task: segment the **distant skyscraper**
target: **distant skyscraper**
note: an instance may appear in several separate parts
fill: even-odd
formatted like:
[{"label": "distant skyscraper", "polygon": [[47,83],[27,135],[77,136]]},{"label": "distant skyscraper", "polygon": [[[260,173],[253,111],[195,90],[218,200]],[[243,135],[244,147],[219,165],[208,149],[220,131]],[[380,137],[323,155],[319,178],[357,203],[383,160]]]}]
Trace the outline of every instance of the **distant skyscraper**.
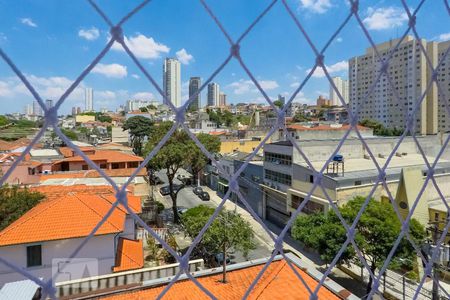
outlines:
[{"label": "distant skyscraper", "polygon": [[219,106],[224,107],[226,106],[226,101],[227,95],[223,93],[220,93],[219,98]]},{"label": "distant skyscraper", "polygon": [[163,65],[163,88],[166,95],[168,101],[172,102],[175,107],[179,107],[181,104],[181,78],[180,63],[177,59],[173,58],[166,58]]},{"label": "distant skyscraper", "polygon": [[283,96],[279,94],[278,97],[278,99],[276,100],[281,101],[281,102],[284,107],[285,102],[286,104],[285,100],[285,96]]},{"label": "distant skyscraper", "polygon": [[[194,94],[198,92],[201,86],[201,81],[200,77],[191,77],[189,83],[189,98],[191,98]],[[188,108],[190,110],[198,110],[201,106],[201,97],[200,93],[194,98],[193,98]]]},{"label": "distant skyscraper", "polygon": [[208,97],[207,105],[212,107],[217,106],[219,105],[220,93],[220,86],[216,83],[213,82],[208,84]]},{"label": "distant skyscraper", "polygon": [[33,105],[31,104],[27,104],[25,108],[25,114],[29,116],[29,115],[33,115]]},{"label": "distant skyscraper", "polygon": [[93,105],[93,89],[91,88],[86,88],[85,91],[85,111],[92,111],[94,110]]},{"label": "distant skyscraper", "polygon": [[49,99],[47,99],[45,103],[46,103],[46,108],[48,109],[53,107],[53,100]]},{"label": "distant skyscraper", "polygon": [[77,108],[76,107],[72,107],[72,116],[75,117],[77,113]]},{"label": "distant skyscraper", "polygon": [[76,112],[76,114],[81,114],[81,108],[79,107],[77,107]]},{"label": "distant skyscraper", "polygon": [[[349,99],[349,84],[348,80],[345,80],[340,77],[333,77],[332,79],[334,84],[341,95],[345,102],[346,103],[348,103]],[[330,85],[329,100],[331,101],[331,105],[337,106],[341,106],[342,105],[341,101],[338,96],[337,92],[333,88],[331,84]]]},{"label": "distant skyscraper", "polygon": [[43,111],[41,107],[37,101],[35,99],[33,102],[33,114],[36,116],[41,116],[43,115]]}]

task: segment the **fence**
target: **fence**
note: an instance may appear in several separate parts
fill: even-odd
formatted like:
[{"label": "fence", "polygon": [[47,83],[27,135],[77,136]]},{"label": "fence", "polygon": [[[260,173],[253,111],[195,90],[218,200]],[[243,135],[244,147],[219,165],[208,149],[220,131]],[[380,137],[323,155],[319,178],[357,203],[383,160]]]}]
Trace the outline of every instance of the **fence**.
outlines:
[{"label": "fence", "polygon": [[[393,151],[387,156],[385,165],[379,165],[357,126],[360,112],[382,77],[384,75],[398,102],[402,101],[395,89],[392,77],[388,71],[390,61],[407,34],[411,33],[416,39],[420,39],[416,26],[418,12],[422,9],[425,0],[421,0],[413,11],[405,0],[398,1],[404,10],[409,23],[407,29],[387,56],[381,56],[361,17],[360,4],[358,0],[347,0],[348,15],[331,36],[323,48],[319,49],[312,41],[304,26],[305,20],[300,20],[287,0],[272,0],[267,6],[237,39],[233,39],[215,12],[205,0],[200,0],[204,9],[220,30],[230,46],[230,52],[223,62],[207,79],[200,88],[185,104],[178,108],[169,101],[163,91],[125,42],[122,26],[151,1],[146,0],[129,12],[115,25],[93,0],[88,1],[92,7],[109,27],[111,36],[107,44],[61,96],[53,108],[47,108],[42,98],[9,55],[0,48],[0,56],[23,83],[45,112],[45,123],[30,144],[0,180],[0,184],[4,183],[14,169],[25,157],[33,145],[37,143],[47,128],[52,127],[57,135],[80,156],[84,158],[90,167],[98,171],[115,189],[117,198],[106,216],[100,223],[101,225],[119,204],[127,208],[129,214],[157,240],[179,263],[179,271],[158,297],[162,298],[183,273],[199,287],[209,298],[215,299],[214,294],[202,286],[198,280],[189,273],[189,258],[193,250],[212,221],[216,218],[226,199],[234,193],[266,231],[267,227],[247,203],[239,190],[237,179],[249,162],[264,145],[271,135],[280,129],[285,130],[285,135],[314,172],[314,184],[302,203],[298,207],[279,236],[274,241],[276,250],[249,287],[243,298],[247,298],[278,252],[282,255],[293,270],[293,265],[283,252],[282,241],[295,219],[309,201],[314,190],[322,188],[321,184],[326,166],[339,151],[352,129],[364,145],[379,174],[378,180],[352,224],[346,224],[335,204],[327,197],[331,207],[339,217],[347,232],[347,238],[315,288],[308,286],[300,275],[294,271],[300,282],[311,295],[311,299],[316,299],[318,292],[347,246],[354,248],[362,265],[374,281],[373,288],[367,297],[372,298],[376,293],[381,297],[383,276],[401,240],[406,237],[414,247],[418,255],[426,263],[425,273],[414,292],[413,298],[417,298],[427,277],[431,274],[432,266],[437,257],[425,258],[408,234],[409,222],[426,185],[429,181],[439,190],[434,180],[434,168],[448,145],[448,137],[435,161],[431,162],[423,155],[424,160],[429,170],[422,188],[403,225],[402,229],[387,258],[377,274],[373,274],[355,241],[355,228],[377,185],[386,186],[385,172],[393,156],[407,134],[411,135],[420,150],[421,146],[417,141],[415,129],[415,115],[424,101],[425,95],[435,85],[441,94],[445,96],[446,92],[439,84],[437,71],[448,55],[448,48],[435,67],[430,61],[423,45],[419,43],[420,50],[426,57],[426,64],[432,71],[425,90],[417,99],[407,118],[404,131]],[[225,194],[221,203],[200,233],[194,240],[185,254],[181,256],[173,249],[153,230],[146,224],[127,206],[126,189],[136,175],[162,147],[175,130],[185,130],[196,144],[213,163],[222,174],[226,174],[213,155],[207,151],[197,138],[185,125],[185,112],[188,106],[197,96],[232,59],[236,60],[264,98],[277,114],[277,123],[236,172],[228,178],[229,188]],[[80,83],[109,51],[116,41],[121,46],[144,76],[157,91],[176,116],[176,121],[166,135],[146,158],[127,182],[120,187],[110,178],[75,145],[64,135],[58,125],[58,110],[61,105]],[[269,97],[240,54],[240,46],[261,19],[266,18],[268,13],[276,4],[281,6],[298,29],[300,37],[305,38],[316,59],[312,68],[304,80],[295,90],[283,107],[279,109]],[[300,147],[286,131],[285,118],[287,109],[317,69],[321,69],[347,112],[350,126],[322,169],[315,169]],[[325,63],[325,52],[352,18],[360,27],[370,46],[374,47],[374,56],[379,62],[377,79],[370,86],[360,106],[352,110],[344,100],[332,79]],[[0,257],[0,262],[43,287],[43,296],[55,298],[58,294],[52,278],[47,281],[34,277],[25,270]],[[96,226],[83,243],[73,251],[71,258],[75,258],[83,246],[89,241],[100,226]],[[402,220],[392,195],[388,194],[399,219]],[[447,0],[442,0],[442,8],[450,14],[450,8]],[[450,229],[447,223],[439,243]],[[449,103],[445,102],[446,113],[450,115]],[[448,292],[441,287],[440,292],[448,298]],[[441,195],[443,203],[449,209],[446,199]]]}]

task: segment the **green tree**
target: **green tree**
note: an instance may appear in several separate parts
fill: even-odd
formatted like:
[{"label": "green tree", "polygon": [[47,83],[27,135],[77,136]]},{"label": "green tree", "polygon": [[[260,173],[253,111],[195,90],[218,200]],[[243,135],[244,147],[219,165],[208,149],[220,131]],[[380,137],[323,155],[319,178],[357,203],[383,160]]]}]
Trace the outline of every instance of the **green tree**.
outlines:
[{"label": "green tree", "polygon": [[[256,248],[253,232],[250,223],[245,220],[237,213],[223,209],[211,224],[205,232],[200,242],[197,246],[204,257],[211,257],[218,253],[222,253],[223,263],[223,282],[226,283],[226,267],[227,253],[233,250],[241,251],[246,258],[249,252]],[[214,208],[203,205],[199,205],[186,211],[182,216],[182,222],[188,235],[193,238],[197,236],[214,212]]]},{"label": "green tree", "polygon": [[393,128],[388,128],[379,122],[375,120],[369,119],[364,119],[359,123],[360,125],[366,127],[371,128],[373,129],[373,133],[374,135],[383,136],[399,136],[403,134],[403,130],[395,127]]},{"label": "green tree", "polygon": [[277,100],[273,101],[273,103],[276,107],[281,108],[282,108],[284,104],[282,100]]},{"label": "green tree", "polygon": [[10,123],[10,121],[6,116],[2,115],[0,115],[0,126],[4,126]]},{"label": "green tree", "polygon": [[133,148],[133,152],[137,155],[141,156],[142,155],[144,139],[149,136],[149,134],[154,125],[153,121],[145,117],[141,116],[135,116],[126,120],[126,122],[122,125],[123,130],[128,130],[130,135]]},{"label": "green tree", "polygon": [[302,112],[301,112],[294,114],[293,121],[296,122],[306,122],[311,121],[311,118],[307,116]]},{"label": "green tree", "polygon": [[[196,183],[198,179],[198,173],[204,168],[207,163],[209,159],[197,146],[193,141],[191,141],[192,145],[190,148],[191,152],[189,155],[188,167],[189,166],[191,170],[193,175],[194,183]],[[210,153],[217,153],[220,151],[220,147],[221,143],[219,138],[217,136],[213,136],[208,134],[201,133],[196,136],[200,141]]]},{"label": "green tree", "polygon": [[[178,192],[182,189],[174,189],[174,181],[176,174],[179,169],[188,165],[190,160],[189,154],[192,153],[192,141],[188,135],[184,130],[176,130],[170,137],[164,145],[150,161],[147,168],[154,170],[164,170],[168,178],[169,188],[175,224],[179,222],[179,217],[177,209],[177,198]],[[151,131],[148,141],[144,149],[144,154],[147,155],[151,152],[170,129],[174,123],[170,122],[161,122],[158,126],[154,126]]]},{"label": "green tree", "polygon": [[112,122],[112,118],[111,116],[100,113],[98,113],[96,117],[97,120],[101,122],[111,123]]},{"label": "green tree", "polygon": [[0,230],[2,230],[8,226],[13,222],[19,218],[28,211],[35,206],[43,199],[44,199],[44,195],[40,193],[31,191],[25,188],[20,188],[16,186],[4,186],[0,188]]},{"label": "green tree", "polygon": [[[382,266],[392,248],[394,243],[401,231],[401,223],[398,218],[390,203],[383,203],[372,199],[369,203],[356,226],[355,241],[373,273],[381,266]],[[298,217],[295,222],[291,233],[294,238],[302,242],[307,246],[316,249],[325,262],[330,263],[341,247],[347,238],[347,232],[334,211],[330,211],[324,214],[320,213]],[[366,198],[357,196],[339,209],[343,217],[349,225],[352,223],[356,217]],[[416,220],[412,219],[410,223],[409,232],[415,241],[419,246],[423,243],[426,236],[424,227]],[[396,251],[395,255],[395,259],[406,258],[410,260],[414,260],[415,256],[414,250],[410,243],[404,238]],[[348,263],[354,260],[358,260],[353,247],[349,245],[337,263]],[[367,287],[367,293],[371,292],[372,284],[372,280],[370,277]]]},{"label": "green tree", "polygon": [[61,129],[62,133],[71,140],[74,141],[78,140],[78,136],[77,135],[74,131],[62,128]]}]

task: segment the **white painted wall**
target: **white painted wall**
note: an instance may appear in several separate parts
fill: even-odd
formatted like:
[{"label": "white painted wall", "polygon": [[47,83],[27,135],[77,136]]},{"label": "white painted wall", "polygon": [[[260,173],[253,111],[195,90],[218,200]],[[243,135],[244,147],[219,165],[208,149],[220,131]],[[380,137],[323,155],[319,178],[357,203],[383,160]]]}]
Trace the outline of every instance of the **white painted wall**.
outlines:
[{"label": "white painted wall", "polygon": [[[78,238],[76,239],[69,239],[45,242],[40,243],[42,245],[42,266],[27,268],[27,257],[26,246],[35,245],[39,243],[15,245],[13,246],[0,247],[0,257],[20,267],[35,276],[40,278],[49,279],[52,275],[52,259],[57,258],[68,258],[82,242],[85,238]],[[92,258],[97,260],[98,266],[97,274],[88,274],[91,276],[108,274],[112,273],[112,268],[115,263],[115,253],[114,234],[95,236],[87,242],[75,258]],[[0,264],[0,286],[6,283],[25,279],[22,275],[11,269],[4,264]],[[75,271],[71,274],[60,274],[59,281],[72,280],[81,278],[86,276],[79,276],[74,273],[80,273]],[[94,263],[89,266],[89,271],[91,271],[90,266],[97,265]],[[66,269],[70,269],[69,265]]]}]

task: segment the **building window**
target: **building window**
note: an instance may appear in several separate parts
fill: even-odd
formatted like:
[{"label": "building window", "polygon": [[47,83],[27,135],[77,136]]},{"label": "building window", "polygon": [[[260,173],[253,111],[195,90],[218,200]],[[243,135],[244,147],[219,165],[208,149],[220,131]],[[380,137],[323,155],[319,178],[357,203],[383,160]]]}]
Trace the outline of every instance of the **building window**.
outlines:
[{"label": "building window", "polygon": [[82,170],[88,170],[89,168],[90,167],[86,164],[85,164],[83,165],[82,166]]},{"label": "building window", "polygon": [[434,221],[439,221],[439,213],[435,213],[434,219],[436,220]]},{"label": "building window", "polygon": [[119,163],[112,163],[111,166],[112,169],[119,169]]},{"label": "building window", "polygon": [[360,185],[363,183],[359,180],[357,181],[355,181],[354,184],[355,186]]},{"label": "building window", "polygon": [[264,155],[264,160],[275,164],[288,165],[292,165],[292,156],[288,155],[281,154],[268,152],[265,152]]},{"label": "building window", "polygon": [[281,173],[270,170],[266,170],[265,173],[265,179],[271,180],[277,182],[287,185],[291,186],[291,175]]},{"label": "building window", "polygon": [[42,252],[41,245],[34,245],[32,246],[28,246],[27,249],[27,267],[31,267],[38,266],[42,265]]},{"label": "building window", "polygon": [[100,164],[100,168],[102,169],[106,169],[107,168],[107,164]]},{"label": "building window", "polygon": [[314,182],[314,176],[313,175],[309,175],[309,182],[312,183]]}]

